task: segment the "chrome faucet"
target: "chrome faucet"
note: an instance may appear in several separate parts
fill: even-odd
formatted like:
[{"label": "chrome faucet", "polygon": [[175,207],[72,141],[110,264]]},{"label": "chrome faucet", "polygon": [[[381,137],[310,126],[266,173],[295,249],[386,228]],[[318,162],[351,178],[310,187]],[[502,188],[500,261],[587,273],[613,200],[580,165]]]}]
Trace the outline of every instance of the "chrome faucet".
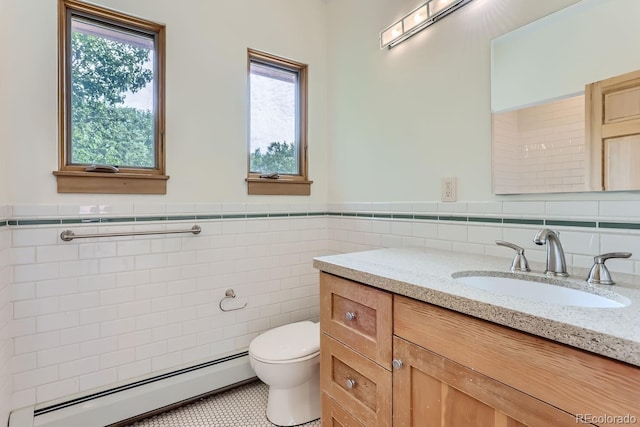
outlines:
[{"label": "chrome faucet", "polygon": [[616,252],[612,253],[607,253],[594,257],[594,264],[591,269],[587,280],[588,283],[593,284],[612,285],[616,283],[611,279],[611,275],[605,264],[605,260],[612,258],[629,258],[632,254],[628,252]]},{"label": "chrome faucet", "polygon": [[533,242],[538,245],[547,244],[547,258],[545,274],[555,276],[568,276],[566,269],[566,263],[563,249],[559,239],[559,233],[549,229],[540,229],[533,238]]},{"label": "chrome faucet", "polygon": [[496,240],[495,243],[500,246],[508,247],[516,251],[510,270],[513,272],[519,271],[524,272],[529,272],[530,270],[527,260],[524,253],[524,248],[509,242],[498,240]]}]

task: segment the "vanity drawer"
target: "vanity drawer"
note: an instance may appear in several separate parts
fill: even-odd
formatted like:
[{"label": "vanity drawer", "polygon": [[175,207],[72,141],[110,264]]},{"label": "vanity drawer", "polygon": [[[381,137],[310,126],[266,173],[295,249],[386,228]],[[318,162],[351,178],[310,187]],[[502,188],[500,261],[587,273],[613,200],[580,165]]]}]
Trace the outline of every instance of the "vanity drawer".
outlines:
[{"label": "vanity drawer", "polygon": [[375,363],[350,349],[323,333],[321,333],[321,388],[325,392],[345,409],[347,413],[367,426],[373,427],[392,426],[392,403],[390,398],[392,391],[392,373]]},{"label": "vanity drawer", "polygon": [[322,393],[322,426],[325,427],[366,427],[356,420],[345,410],[331,398],[326,393]]},{"label": "vanity drawer", "polygon": [[390,293],[325,273],[321,273],[320,280],[320,304],[321,308],[320,321],[322,331],[386,368],[391,370],[392,342],[392,320],[393,298]]}]

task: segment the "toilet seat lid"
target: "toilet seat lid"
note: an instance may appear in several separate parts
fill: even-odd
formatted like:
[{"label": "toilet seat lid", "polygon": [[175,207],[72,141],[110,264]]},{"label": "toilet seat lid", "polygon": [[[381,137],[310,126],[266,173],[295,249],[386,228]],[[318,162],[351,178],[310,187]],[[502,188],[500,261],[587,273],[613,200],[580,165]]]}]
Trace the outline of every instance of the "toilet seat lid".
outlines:
[{"label": "toilet seat lid", "polygon": [[253,339],[249,347],[249,352],[259,359],[271,361],[282,361],[303,358],[319,351],[320,345],[320,339],[319,324],[309,321],[302,321],[277,327],[266,332]]}]

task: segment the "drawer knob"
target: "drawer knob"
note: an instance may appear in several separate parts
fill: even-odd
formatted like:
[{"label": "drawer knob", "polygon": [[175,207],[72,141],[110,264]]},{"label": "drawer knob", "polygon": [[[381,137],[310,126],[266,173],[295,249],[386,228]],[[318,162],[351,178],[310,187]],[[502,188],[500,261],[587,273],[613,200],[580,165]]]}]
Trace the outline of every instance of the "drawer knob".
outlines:
[{"label": "drawer knob", "polygon": [[347,379],[345,383],[347,388],[351,389],[355,387],[356,385],[356,381],[352,379]]},{"label": "drawer knob", "polygon": [[398,369],[402,368],[403,364],[403,361],[399,359],[394,359],[392,362],[393,368]]},{"label": "drawer knob", "polygon": [[347,312],[345,316],[347,321],[352,321],[356,319],[356,313],[354,312]]}]

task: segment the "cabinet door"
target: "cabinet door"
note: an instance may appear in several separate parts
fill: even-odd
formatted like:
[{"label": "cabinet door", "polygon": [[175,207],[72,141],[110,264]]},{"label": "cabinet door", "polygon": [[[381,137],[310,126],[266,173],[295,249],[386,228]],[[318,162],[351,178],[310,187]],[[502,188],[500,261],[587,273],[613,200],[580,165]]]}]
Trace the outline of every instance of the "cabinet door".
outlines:
[{"label": "cabinet door", "polygon": [[583,414],[591,419],[609,415],[616,423],[620,416],[640,420],[640,368],[538,337],[530,335],[476,318],[397,295],[394,299],[394,334],[495,380],[572,414]]},{"label": "cabinet door", "polygon": [[321,308],[320,317],[321,330],[387,369],[391,369],[391,349],[393,297],[390,293],[325,273],[321,273],[320,280],[320,304]]},{"label": "cabinet door", "polygon": [[393,371],[393,427],[399,427],[470,427],[575,426],[577,422],[575,417],[495,380],[402,339],[394,337],[394,359],[402,361],[403,366]]}]

